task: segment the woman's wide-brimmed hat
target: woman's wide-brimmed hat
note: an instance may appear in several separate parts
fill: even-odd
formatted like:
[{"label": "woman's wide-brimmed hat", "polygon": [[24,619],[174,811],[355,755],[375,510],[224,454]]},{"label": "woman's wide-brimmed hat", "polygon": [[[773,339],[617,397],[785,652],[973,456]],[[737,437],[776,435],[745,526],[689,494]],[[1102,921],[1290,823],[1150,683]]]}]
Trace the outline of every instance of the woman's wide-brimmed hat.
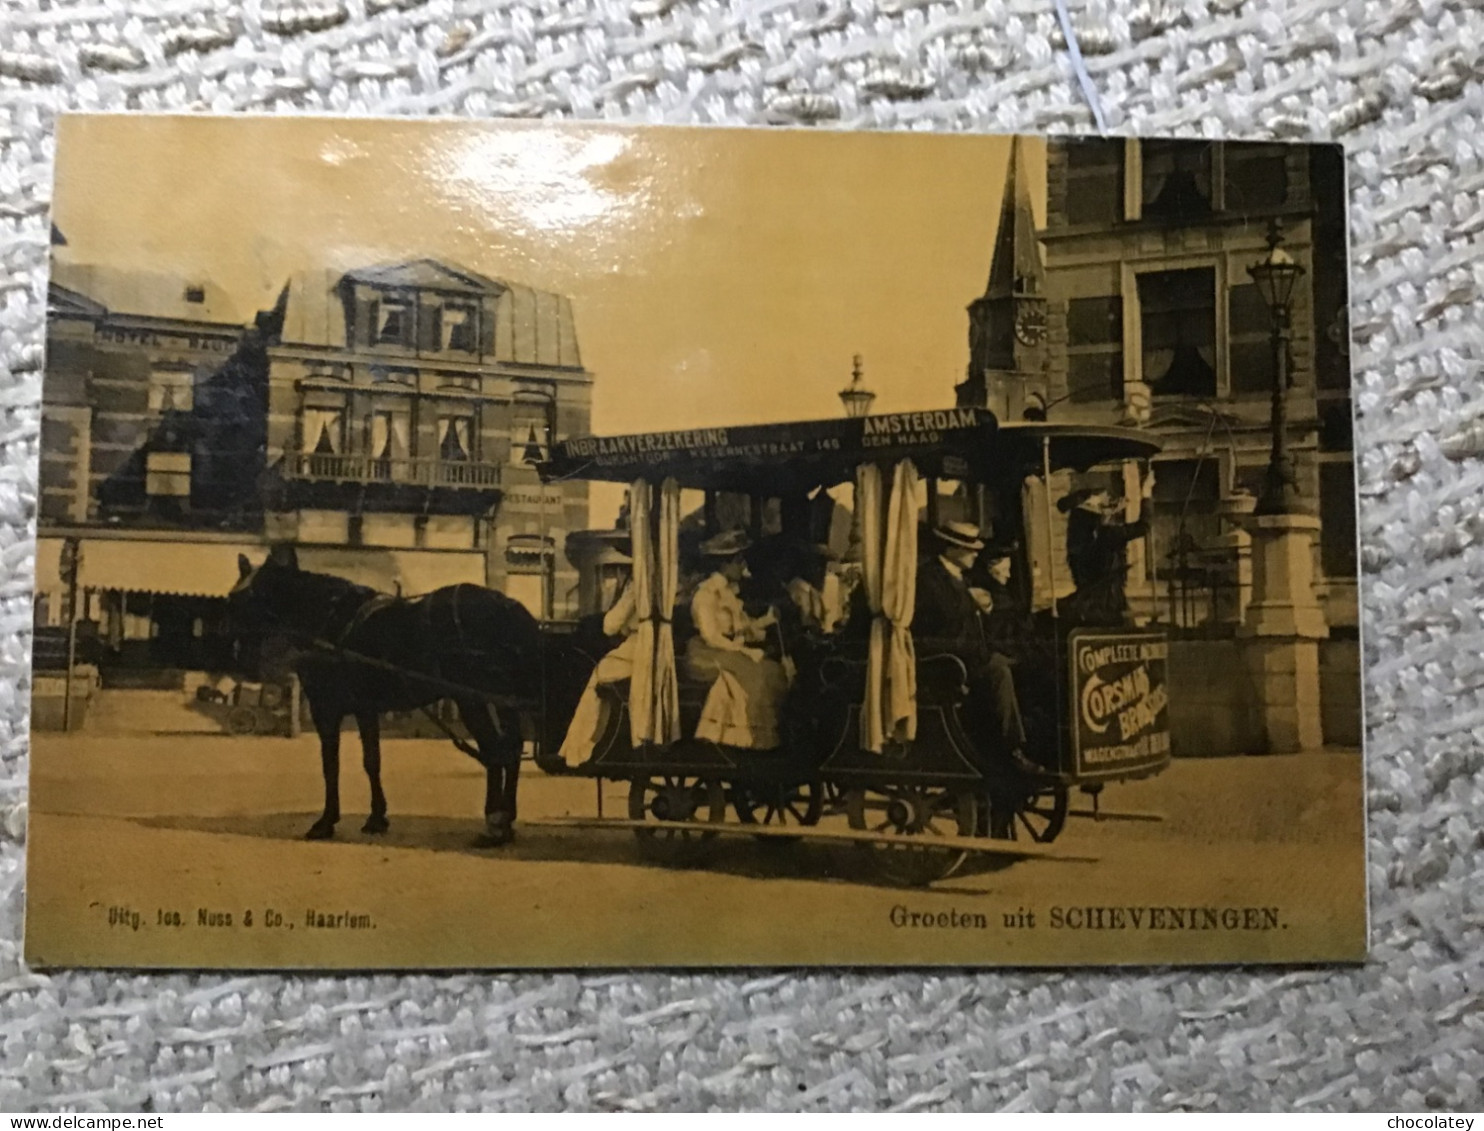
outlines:
[{"label": "woman's wide-brimmed hat", "polygon": [[717,534],[702,542],[698,548],[700,554],[707,557],[720,558],[729,558],[745,552],[751,544],[745,530],[735,529]]},{"label": "woman's wide-brimmed hat", "polygon": [[984,549],[985,543],[977,526],[971,523],[958,521],[951,521],[940,525],[934,531],[935,537],[943,544],[977,552]]}]

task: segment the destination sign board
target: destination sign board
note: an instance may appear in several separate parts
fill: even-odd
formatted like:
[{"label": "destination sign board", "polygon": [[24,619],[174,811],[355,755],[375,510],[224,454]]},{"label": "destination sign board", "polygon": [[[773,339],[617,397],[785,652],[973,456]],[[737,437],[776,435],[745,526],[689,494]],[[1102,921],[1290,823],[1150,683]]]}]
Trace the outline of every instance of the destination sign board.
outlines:
[{"label": "destination sign board", "polygon": [[880,454],[918,449],[934,449],[983,438],[997,427],[993,414],[976,408],[957,408],[871,416],[855,419],[821,420],[768,425],[708,428],[624,435],[576,437],[555,445],[547,473],[570,474],[579,470],[623,469],[642,475],[645,469],[720,461],[773,461],[797,458]]}]

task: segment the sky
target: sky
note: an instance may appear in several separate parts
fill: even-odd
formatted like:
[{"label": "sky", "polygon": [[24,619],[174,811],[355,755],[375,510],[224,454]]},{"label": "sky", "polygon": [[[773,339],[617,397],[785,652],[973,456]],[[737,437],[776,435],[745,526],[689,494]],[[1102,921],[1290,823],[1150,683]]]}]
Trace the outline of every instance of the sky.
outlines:
[{"label": "sky", "polygon": [[[213,280],[244,305],[268,304],[286,279],[304,269],[346,269],[425,256],[572,297],[583,364],[595,374],[593,431],[619,433],[839,416],[854,353],[861,355],[877,413],[950,405],[968,360],[966,305],[984,290],[1011,142],[1001,136],[450,122],[327,118],[103,115],[62,118],[53,209],[69,261]],[[1025,151],[1038,224],[1044,209],[1044,146],[1032,140]]]}]

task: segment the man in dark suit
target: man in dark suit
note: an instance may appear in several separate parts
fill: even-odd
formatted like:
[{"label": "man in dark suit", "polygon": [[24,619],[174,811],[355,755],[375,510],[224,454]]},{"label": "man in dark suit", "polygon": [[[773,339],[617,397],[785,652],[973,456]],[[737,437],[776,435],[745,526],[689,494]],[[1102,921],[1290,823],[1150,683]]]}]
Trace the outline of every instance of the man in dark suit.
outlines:
[{"label": "man in dark suit", "polygon": [[1147,534],[1149,527],[1147,516],[1153,485],[1152,475],[1146,473],[1142,483],[1140,517],[1132,522],[1126,518],[1124,500],[1112,498],[1106,489],[1086,488],[1073,492],[1059,501],[1058,508],[1068,515],[1066,554],[1075,590],[1068,602],[1069,612],[1076,622],[1089,625],[1116,626],[1126,622],[1128,610],[1125,588],[1128,570],[1126,546]]},{"label": "man in dark suit", "polygon": [[967,669],[969,690],[969,720],[976,739],[987,742],[1010,763],[1029,773],[1038,770],[1025,756],[1026,737],[1014,683],[1011,663],[1005,655],[993,651],[984,630],[980,607],[971,594],[967,576],[985,545],[975,525],[950,521],[932,532],[940,552],[919,566],[912,631],[919,659],[946,652],[959,658]]}]

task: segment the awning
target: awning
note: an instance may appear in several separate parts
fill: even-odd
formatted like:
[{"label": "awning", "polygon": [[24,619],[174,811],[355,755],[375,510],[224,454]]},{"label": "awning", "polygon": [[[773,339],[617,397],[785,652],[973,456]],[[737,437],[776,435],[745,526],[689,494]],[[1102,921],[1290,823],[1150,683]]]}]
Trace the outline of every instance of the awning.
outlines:
[{"label": "awning", "polygon": [[226,597],[240,578],[238,554],[246,554],[254,564],[259,564],[265,555],[264,547],[248,543],[202,543],[87,538],[82,541],[79,583],[83,588],[191,596]]},{"label": "awning", "polygon": [[333,575],[388,594],[400,593],[405,596],[418,596],[444,586],[462,583],[485,585],[485,557],[482,551],[398,550],[376,548],[336,547],[300,547],[296,553],[300,568],[308,571]]}]

